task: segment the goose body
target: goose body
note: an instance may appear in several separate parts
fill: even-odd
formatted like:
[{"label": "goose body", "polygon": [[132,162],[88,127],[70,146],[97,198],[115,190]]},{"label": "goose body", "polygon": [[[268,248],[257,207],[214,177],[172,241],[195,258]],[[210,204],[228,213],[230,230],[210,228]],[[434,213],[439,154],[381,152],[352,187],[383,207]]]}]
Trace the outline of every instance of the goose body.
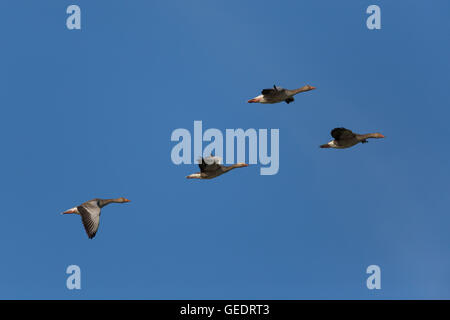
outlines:
[{"label": "goose body", "polygon": [[351,147],[359,143],[368,143],[367,138],[385,138],[381,133],[357,134],[352,132],[350,129],[342,128],[334,128],[331,132],[331,136],[335,139],[325,144],[321,145],[320,148],[331,148],[342,149]]},{"label": "goose body", "polygon": [[111,203],[123,203],[130,202],[130,200],[124,198],[110,199],[98,199],[96,198],[64,212],[61,214],[77,214],[81,216],[82,222],[86,232],[89,238],[92,239],[96,234],[99,227],[100,217],[101,213],[101,209],[105,206]]},{"label": "goose body", "polygon": [[246,167],[249,165],[244,163],[240,163],[229,166],[225,166],[221,164],[221,159],[218,157],[209,156],[211,157],[202,158],[199,160],[199,164],[200,172],[192,174],[185,178],[192,179],[211,179],[219,176],[231,170],[237,168]]},{"label": "goose body", "polygon": [[257,103],[270,104],[282,102],[284,101],[288,104],[294,101],[294,95],[299,94],[297,93],[309,91],[315,89],[315,87],[308,85],[302,87],[298,89],[291,90],[280,87],[274,85],[273,88],[267,89],[262,90],[260,95],[252,99],[248,100],[248,103]]}]

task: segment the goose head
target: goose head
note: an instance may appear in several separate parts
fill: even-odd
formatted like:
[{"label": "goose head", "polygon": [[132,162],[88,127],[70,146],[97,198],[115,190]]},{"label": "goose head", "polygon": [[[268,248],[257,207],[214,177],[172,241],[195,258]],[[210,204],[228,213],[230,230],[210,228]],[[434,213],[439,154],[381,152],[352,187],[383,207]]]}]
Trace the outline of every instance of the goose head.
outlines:
[{"label": "goose head", "polygon": [[249,165],[245,163],[238,163],[234,165],[233,166],[233,167],[238,168],[244,167],[248,167]]},{"label": "goose head", "polygon": [[316,87],[308,85],[307,84],[304,88],[304,91],[308,91],[316,89]]}]

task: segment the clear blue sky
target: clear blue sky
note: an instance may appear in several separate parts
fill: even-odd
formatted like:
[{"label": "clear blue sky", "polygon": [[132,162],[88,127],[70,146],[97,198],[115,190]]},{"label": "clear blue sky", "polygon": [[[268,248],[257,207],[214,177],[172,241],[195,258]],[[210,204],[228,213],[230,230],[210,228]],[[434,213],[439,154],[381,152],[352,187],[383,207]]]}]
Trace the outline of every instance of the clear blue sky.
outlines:
[{"label": "clear blue sky", "polygon": [[[449,124],[450,80],[450,1],[165,1],[9,0],[0,2],[1,58],[0,87],[0,116],[1,151],[0,298],[113,299],[277,299],[450,298]],[[172,131],[177,128],[193,129],[193,120],[202,120],[204,128],[280,128],[280,170],[276,176],[261,176],[257,164],[209,181],[187,180],[184,176],[197,171],[196,165],[174,165],[170,159]],[[108,198],[121,196],[133,200],[127,205],[110,205],[103,210],[99,232],[94,240],[88,240],[78,216],[59,216],[60,212],[96,197]],[[361,133],[379,131],[387,138],[345,150],[324,150],[317,147],[330,140],[329,130],[340,125]],[[273,83],[290,89],[310,83],[318,89],[298,96],[293,104],[260,105],[245,102]],[[72,3],[82,7],[82,31],[66,30],[66,7]],[[66,268],[73,263],[82,267],[82,290],[66,290]],[[366,28],[366,9],[372,3],[381,7],[382,30],[371,31]],[[373,264],[381,266],[382,290],[366,289],[366,267]]]}]

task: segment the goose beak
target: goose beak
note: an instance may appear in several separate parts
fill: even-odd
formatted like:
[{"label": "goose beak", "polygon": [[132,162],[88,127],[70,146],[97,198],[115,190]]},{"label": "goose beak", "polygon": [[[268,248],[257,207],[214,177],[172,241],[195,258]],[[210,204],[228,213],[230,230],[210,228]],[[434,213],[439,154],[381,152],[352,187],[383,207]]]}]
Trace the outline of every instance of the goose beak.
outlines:
[{"label": "goose beak", "polygon": [[317,88],[313,86],[310,86],[310,90],[313,90]]},{"label": "goose beak", "polygon": [[254,103],[258,102],[257,99],[253,98],[253,99],[248,100],[248,103]]},{"label": "goose beak", "polygon": [[71,214],[75,213],[74,210],[70,209],[72,210],[68,210],[66,211],[61,213],[61,215],[67,214]]},{"label": "goose beak", "polygon": [[126,203],[130,202],[132,201],[128,199],[124,199],[125,204]]},{"label": "goose beak", "polygon": [[386,137],[382,134],[380,134],[380,138],[384,138]]}]

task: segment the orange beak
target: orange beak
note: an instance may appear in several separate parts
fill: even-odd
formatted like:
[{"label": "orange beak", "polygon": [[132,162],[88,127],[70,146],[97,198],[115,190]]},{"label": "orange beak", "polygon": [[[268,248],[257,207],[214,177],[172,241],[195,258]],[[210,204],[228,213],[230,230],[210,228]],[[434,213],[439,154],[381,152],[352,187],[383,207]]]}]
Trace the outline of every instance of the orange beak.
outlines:
[{"label": "orange beak", "polygon": [[73,214],[76,212],[73,210],[68,210],[62,213],[60,214]]},{"label": "orange beak", "polygon": [[124,200],[125,203],[131,202],[131,200],[125,199]]},{"label": "orange beak", "polygon": [[248,103],[254,103],[258,102],[257,99],[253,98],[253,99],[248,100]]},{"label": "orange beak", "polygon": [[313,86],[310,86],[310,90],[313,90],[317,88]]}]

